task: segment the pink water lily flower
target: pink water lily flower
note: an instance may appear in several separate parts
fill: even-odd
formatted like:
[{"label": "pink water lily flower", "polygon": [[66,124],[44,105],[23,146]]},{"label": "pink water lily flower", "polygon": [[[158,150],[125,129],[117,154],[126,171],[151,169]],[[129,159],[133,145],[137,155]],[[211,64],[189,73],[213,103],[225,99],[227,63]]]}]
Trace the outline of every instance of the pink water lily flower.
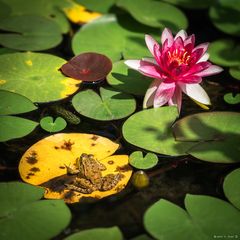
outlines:
[{"label": "pink water lily flower", "polygon": [[210,100],[207,94],[200,85],[203,77],[219,73],[223,70],[223,69],[208,62],[209,54],[207,53],[208,43],[201,44],[195,47],[195,36],[193,35],[188,36],[184,30],[179,31],[174,38],[169,29],[165,28],[162,33],[161,40],[162,45],[160,46],[151,36],[147,35],[145,37],[146,44],[149,50],[154,57],[155,58],[144,58],[141,60],[126,60],[125,64],[129,67],[138,71],[144,75],[155,79],[151,84],[145,95],[143,106],[145,108],[152,106],[155,108],[163,105],[167,103],[169,105],[177,105],[180,113],[182,98],[182,91],[191,98],[200,103],[206,105],[210,105]]}]

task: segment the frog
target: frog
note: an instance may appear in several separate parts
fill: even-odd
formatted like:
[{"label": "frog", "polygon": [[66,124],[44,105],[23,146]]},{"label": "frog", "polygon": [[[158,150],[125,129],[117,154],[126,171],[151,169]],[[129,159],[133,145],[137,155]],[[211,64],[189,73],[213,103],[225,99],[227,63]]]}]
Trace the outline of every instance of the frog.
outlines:
[{"label": "frog", "polygon": [[95,156],[91,154],[82,153],[80,157],[76,159],[76,165],[77,169],[73,169],[69,167],[67,169],[67,174],[73,175],[77,175],[72,184],[66,184],[67,189],[68,189],[79,192],[85,194],[90,194],[94,191],[106,191],[110,190],[115,187],[118,183],[123,177],[123,174],[120,173],[116,174],[107,174],[107,175],[103,177],[102,175],[102,171],[106,170],[106,166],[93,157]]}]

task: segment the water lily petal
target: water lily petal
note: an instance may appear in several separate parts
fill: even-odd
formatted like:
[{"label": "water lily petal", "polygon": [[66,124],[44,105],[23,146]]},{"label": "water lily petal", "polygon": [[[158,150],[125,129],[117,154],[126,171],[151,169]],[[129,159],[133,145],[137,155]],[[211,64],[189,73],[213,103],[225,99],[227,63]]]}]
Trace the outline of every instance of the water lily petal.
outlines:
[{"label": "water lily petal", "polygon": [[208,68],[212,65],[210,62],[202,62],[198,63],[192,66],[183,76],[195,75],[200,76],[198,73]]},{"label": "water lily petal", "polygon": [[176,105],[178,108],[179,114],[181,110],[182,100],[182,91],[181,89],[177,84],[175,90],[173,97],[168,101],[168,105]]},{"label": "water lily petal", "polygon": [[184,40],[184,44],[185,48],[187,46],[192,46],[192,49],[194,47],[195,43],[195,35],[193,34],[189,36]]},{"label": "water lily petal", "polygon": [[207,50],[209,45],[209,43],[204,43],[200,44],[194,48],[192,54],[193,54],[197,51],[201,49],[202,51],[202,55],[199,57],[202,57]]},{"label": "water lily petal", "polygon": [[127,60],[123,62],[130,68],[136,70],[138,70],[140,66],[140,61],[142,60]]},{"label": "water lily petal", "polygon": [[183,41],[188,37],[188,36],[185,30],[180,30],[176,35],[174,39],[175,40],[179,37],[181,37]]},{"label": "water lily petal", "polygon": [[204,104],[209,105],[211,104],[209,97],[203,88],[198,84],[179,84],[179,86],[183,92],[191,98],[199,102]]},{"label": "water lily petal", "polygon": [[156,60],[153,58],[142,58],[143,61],[149,62],[157,65],[158,64]]},{"label": "water lily petal", "polygon": [[176,84],[174,83],[176,82],[168,83],[162,82],[159,86],[157,90],[155,95],[153,104],[154,108],[160,107],[161,106],[168,102],[172,97],[174,93]]},{"label": "water lily petal", "polygon": [[145,41],[148,48],[152,55],[154,56],[154,46],[157,45],[159,46],[160,45],[156,42],[158,41],[156,41],[149,35],[145,35]]},{"label": "water lily petal", "polygon": [[203,54],[203,55],[197,62],[197,63],[207,61],[208,60],[210,55],[207,53]]},{"label": "water lily petal", "polygon": [[202,77],[213,75],[221,72],[224,70],[222,68],[216,65],[211,65],[211,66],[204,70],[196,74],[199,76]]},{"label": "water lily petal", "polygon": [[165,41],[168,40],[168,47],[172,46],[174,40],[172,34],[172,32],[167,28],[165,28],[162,33],[161,37],[161,41],[163,45]]},{"label": "water lily petal", "polygon": [[142,73],[143,75],[154,78],[161,79],[162,77],[161,73],[160,72],[159,66],[149,62],[145,61],[142,61],[141,59],[140,64],[140,68],[139,66],[138,71]]},{"label": "water lily petal", "polygon": [[181,81],[179,81],[179,82],[187,84],[194,84],[199,83],[203,80],[202,79],[198,74],[194,75],[191,75],[182,77]]},{"label": "water lily petal", "polygon": [[161,82],[161,80],[157,79],[156,79],[150,84],[149,88],[148,88],[144,98],[143,104],[143,108],[147,108],[153,106],[154,97],[157,89],[159,85]]}]

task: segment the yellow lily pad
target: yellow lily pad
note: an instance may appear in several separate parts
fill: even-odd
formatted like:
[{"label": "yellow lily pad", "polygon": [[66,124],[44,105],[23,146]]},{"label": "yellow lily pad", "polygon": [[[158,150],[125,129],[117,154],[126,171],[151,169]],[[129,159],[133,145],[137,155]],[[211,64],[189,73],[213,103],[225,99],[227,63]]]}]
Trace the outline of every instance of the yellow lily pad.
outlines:
[{"label": "yellow lily pad", "polygon": [[72,1],[71,0],[71,5],[70,5],[67,7],[63,8],[63,10],[65,14],[71,22],[78,24],[82,24],[87,23],[103,15],[97,12],[92,12],[88,11],[85,7],[79,4],[77,4]]},{"label": "yellow lily pad", "polygon": [[[20,161],[19,167],[20,177],[26,182],[35,185],[41,185],[46,189],[44,197],[52,199],[63,199],[69,203],[79,202],[83,198],[90,198],[99,199],[116,193],[122,190],[128,182],[131,176],[132,172],[131,168],[128,164],[128,155],[116,155],[110,156],[118,149],[119,144],[113,142],[107,138],[92,134],[70,133],[60,133],[44,138],[33,145],[25,152]],[[67,187],[67,184],[75,179],[77,174],[68,174],[68,168],[70,167],[76,170],[76,160],[84,153],[91,154],[107,168],[101,172],[102,176],[103,177],[109,174],[120,174],[121,177],[117,183],[112,189],[105,191],[94,191],[90,194],[86,194],[72,190]]]}]

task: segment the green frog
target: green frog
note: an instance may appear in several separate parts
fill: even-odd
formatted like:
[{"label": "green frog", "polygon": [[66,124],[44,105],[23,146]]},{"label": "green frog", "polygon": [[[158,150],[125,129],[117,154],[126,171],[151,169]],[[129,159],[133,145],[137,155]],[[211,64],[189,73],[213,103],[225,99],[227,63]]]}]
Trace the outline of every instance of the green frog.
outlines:
[{"label": "green frog", "polygon": [[116,174],[109,174],[103,177],[102,175],[102,171],[106,170],[106,169],[105,165],[104,165],[97,160],[96,160],[92,154],[88,154],[84,153],[76,160],[77,169],[73,169],[69,167],[67,167],[67,173],[71,175],[76,175],[76,177],[73,182],[72,184],[66,184],[67,189],[69,189],[86,194],[90,194],[94,191],[107,191],[115,187],[120,180],[121,180],[123,176],[124,175],[120,173]]}]

